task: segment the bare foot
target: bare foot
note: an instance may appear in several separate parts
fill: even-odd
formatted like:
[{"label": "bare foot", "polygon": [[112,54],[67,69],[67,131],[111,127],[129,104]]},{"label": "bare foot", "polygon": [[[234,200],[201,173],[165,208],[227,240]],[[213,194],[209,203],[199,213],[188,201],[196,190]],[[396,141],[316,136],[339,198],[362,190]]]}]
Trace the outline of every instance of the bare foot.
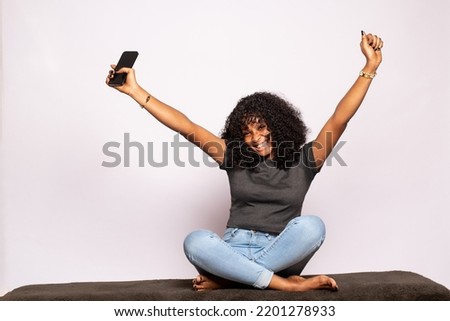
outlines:
[{"label": "bare foot", "polygon": [[269,288],[274,289],[285,291],[296,291],[303,292],[313,290],[322,289],[326,289],[334,291],[338,290],[337,284],[335,280],[327,276],[323,275],[316,276],[309,278],[304,278],[297,275],[290,276],[286,278],[274,275],[269,285]]},{"label": "bare foot", "polygon": [[231,287],[236,284],[235,282],[211,275],[197,275],[192,281],[194,290],[196,291],[215,290],[213,289],[227,288]]},{"label": "bare foot", "polygon": [[[307,279],[297,275],[293,275],[286,278],[281,277],[277,275],[274,275],[268,287],[270,289],[274,289],[284,291],[294,291],[303,292],[312,290],[325,289],[336,291],[339,289],[335,280],[327,276],[323,275],[315,276]],[[241,284],[228,280],[212,275],[204,275],[200,274],[192,280],[194,290],[197,291],[213,290],[218,289],[235,287],[238,288],[243,286]]]}]

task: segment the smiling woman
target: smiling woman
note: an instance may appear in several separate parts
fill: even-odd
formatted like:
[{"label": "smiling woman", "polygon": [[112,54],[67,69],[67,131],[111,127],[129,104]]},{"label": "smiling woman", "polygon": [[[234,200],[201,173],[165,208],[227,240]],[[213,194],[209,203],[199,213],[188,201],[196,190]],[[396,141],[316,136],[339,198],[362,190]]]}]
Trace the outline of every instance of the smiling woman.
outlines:
[{"label": "smiling woman", "polygon": [[[307,128],[302,119],[300,111],[287,101],[272,93],[262,92],[257,92],[241,99],[238,103],[227,119],[221,137],[233,146],[227,150],[232,151],[233,155],[228,157],[227,161],[232,163],[225,166],[239,166],[249,168],[253,168],[261,161],[260,156],[264,157],[268,157],[275,161],[276,167],[281,169],[293,166],[299,159],[299,151],[306,141]],[[240,142],[245,142],[245,144],[240,144]]]},{"label": "smiling woman", "polygon": [[[289,103],[276,95],[265,92],[258,92],[241,99],[227,119],[223,133],[220,138],[193,122],[180,111],[160,101],[140,86],[136,80],[134,70],[130,68],[116,69],[113,64],[106,81],[108,85],[116,74],[126,74],[126,82],[115,89],[130,96],[165,126],[180,133],[214,159],[228,175],[232,201],[229,217],[223,238],[208,230],[198,230],[190,233],[184,240],[184,253],[200,274],[192,280],[194,289],[201,291],[246,284],[261,289],[266,288],[287,291],[306,291],[316,289],[338,290],[338,285],[334,279],[324,275],[305,278],[299,275],[325,239],[325,226],[320,217],[301,215],[303,201],[312,181],[333,149],[348,123],[360,106],[382,60],[381,50],[383,43],[380,37],[362,32],[360,46],[366,61],[354,84],[338,104],[335,110],[314,141],[305,144],[306,129],[299,112]],[[213,144],[218,148],[209,148]]]},{"label": "smiling woman", "polygon": [[272,141],[270,136],[270,132],[264,120],[260,119],[257,119],[253,122],[248,124],[243,130],[244,142],[252,148],[256,152],[261,156],[265,157],[271,155],[272,149]]},{"label": "smiling woman", "polygon": [[[307,194],[301,213],[318,215],[327,224],[326,242],[303,270],[302,275],[345,273],[349,271],[378,271],[395,269],[416,271],[450,287],[450,261],[444,253],[450,253],[449,212],[450,171],[433,165],[450,163],[450,148],[446,148],[450,119],[449,68],[450,42],[442,41],[450,28],[449,1],[380,0],[362,3],[358,0],[290,1],[202,1],[132,1],[132,6],[118,0],[102,1],[78,0],[61,1],[1,0],[1,68],[0,217],[0,295],[25,284],[114,280],[191,278],[197,274],[180,249],[186,234],[199,227],[222,234],[229,215],[231,201],[226,171],[219,170],[219,164],[181,136],[175,136],[128,97],[104,85],[109,63],[115,63],[124,50],[136,50],[141,53],[134,67],[140,84],[156,97],[177,108],[219,137],[226,118],[240,98],[255,92],[271,91],[300,108],[308,129],[307,141],[314,140],[338,101],[360,73],[365,61],[358,48],[361,28],[377,30],[389,46],[382,51],[385,59],[359,112],[331,152]],[[270,195],[259,195],[267,201],[281,187],[280,183]],[[341,292],[347,288],[344,279],[337,279]],[[274,124],[266,120],[274,142]],[[252,177],[262,178],[256,168]],[[142,152],[133,143],[142,142]],[[275,162],[268,160],[263,165],[272,166]],[[196,157],[188,158],[192,149]]]}]

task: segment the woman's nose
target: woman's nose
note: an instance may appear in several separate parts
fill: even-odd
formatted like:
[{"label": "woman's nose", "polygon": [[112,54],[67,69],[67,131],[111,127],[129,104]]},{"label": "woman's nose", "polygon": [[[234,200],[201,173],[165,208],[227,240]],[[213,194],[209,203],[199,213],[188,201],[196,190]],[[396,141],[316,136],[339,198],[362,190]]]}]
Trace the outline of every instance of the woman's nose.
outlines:
[{"label": "woman's nose", "polygon": [[252,141],[255,142],[259,141],[261,135],[257,132],[253,132],[255,133],[251,133]]}]

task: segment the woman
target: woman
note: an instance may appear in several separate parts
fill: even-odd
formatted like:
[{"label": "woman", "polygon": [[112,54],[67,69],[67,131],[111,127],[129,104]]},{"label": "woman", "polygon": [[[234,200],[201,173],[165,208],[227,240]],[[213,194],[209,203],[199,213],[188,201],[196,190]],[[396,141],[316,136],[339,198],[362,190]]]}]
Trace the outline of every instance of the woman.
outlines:
[{"label": "woman", "polygon": [[[218,163],[228,173],[232,202],[228,223],[223,238],[210,231],[202,230],[192,232],[185,238],[184,249],[187,257],[200,273],[193,281],[193,288],[199,291],[239,285],[249,285],[262,289],[266,288],[287,291],[306,291],[314,289],[338,290],[335,280],[325,275],[304,278],[299,275],[309,260],[320,247],[325,237],[324,223],[316,216],[300,216],[303,199],[314,177],[318,172],[362,102],[382,60],[383,41],[378,36],[362,32],[360,48],[367,61],[354,84],[338,104],[334,112],[325,124],[315,140],[306,144],[306,129],[299,112],[283,99],[270,93],[256,93],[241,99],[228,118],[221,136],[217,136],[188,119],[184,114],[153,97],[137,84],[133,68],[122,68],[117,73],[127,73],[126,83],[116,89],[128,95],[162,123],[198,146]],[[112,69],[106,79],[107,84],[114,74]]]}]

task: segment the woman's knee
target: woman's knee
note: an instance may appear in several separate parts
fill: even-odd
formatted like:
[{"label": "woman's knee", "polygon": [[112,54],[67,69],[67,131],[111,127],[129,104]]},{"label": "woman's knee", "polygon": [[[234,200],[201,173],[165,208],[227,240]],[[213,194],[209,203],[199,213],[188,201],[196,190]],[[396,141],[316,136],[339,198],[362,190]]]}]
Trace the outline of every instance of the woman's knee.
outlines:
[{"label": "woman's knee", "polygon": [[207,230],[195,230],[187,235],[183,242],[183,246],[186,256],[195,255],[195,254],[205,250],[208,245],[208,240],[217,237],[215,233]]},{"label": "woman's knee", "polygon": [[293,219],[289,224],[293,223],[294,228],[298,229],[299,233],[306,234],[310,237],[319,240],[324,241],[326,234],[326,230],[325,225],[321,218],[317,216],[309,215],[300,216]]}]

